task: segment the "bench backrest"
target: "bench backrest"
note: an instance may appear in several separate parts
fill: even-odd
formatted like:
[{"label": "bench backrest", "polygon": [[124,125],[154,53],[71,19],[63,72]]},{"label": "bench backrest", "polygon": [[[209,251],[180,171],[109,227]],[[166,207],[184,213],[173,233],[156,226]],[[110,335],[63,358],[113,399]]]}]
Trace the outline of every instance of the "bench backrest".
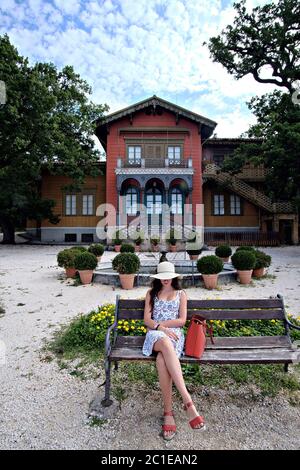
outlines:
[{"label": "bench backrest", "polygon": [[[268,320],[275,319],[284,320],[285,318],[283,302],[281,298],[272,298],[270,299],[244,299],[232,300],[228,299],[224,300],[188,300],[187,309],[187,318],[190,319],[195,313],[208,320],[231,320],[235,319],[252,320]],[[117,295],[117,319],[130,319],[141,320],[144,316],[144,300],[128,299],[120,299]]]}]

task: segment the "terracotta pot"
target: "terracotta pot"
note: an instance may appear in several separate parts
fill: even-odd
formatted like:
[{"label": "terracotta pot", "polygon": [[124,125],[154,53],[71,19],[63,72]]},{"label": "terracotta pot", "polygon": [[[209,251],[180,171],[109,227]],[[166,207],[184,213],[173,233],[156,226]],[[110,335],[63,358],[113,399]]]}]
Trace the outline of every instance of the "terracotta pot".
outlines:
[{"label": "terracotta pot", "polygon": [[140,252],[140,245],[135,245],[135,252]]},{"label": "terracotta pot", "polygon": [[253,275],[255,277],[260,278],[264,276],[265,272],[265,268],[264,267],[262,268],[255,269],[254,268],[252,276]]},{"label": "terracotta pot", "polygon": [[196,261],[198,260],[199,255],[197,254],[189,254],[190,259]]},{"label": "terracotta pot", "polygon": [[128,289],[126,290],[133,289],[134,284],[135,274],[119,274],[120,282],[123,289]]},{"label": "terracotta pot", "polygon": [[172,252],[176,252],[177,250],[177,246],[175,245],[171,245],[170,243],[169,247],[170,245],[170,251]]},{"label": "terracotta pot", "polygon": [[202,274],[202,276],[206,289],[214,289],[217,287],[218,275],[219,274]]},{"label": "terracotta pot", "polygon": [[243,270],[241,271],[239,270],[237,271],[238,275],[238,279],[241,284],[250,284],[253,270]]},{"label": "terracotta pot", "polygon": [[79,272],[78,270],[80,277],[82,285],[83,284],[87,284],[91,283],[93,275],[93,270],[80,270]]},{"label": "terracotta pot", "polygon": [[159,250],[159,245],[153,245],[152,243],[151,247],[152,245],[152,251],[158,252]]},{"label": "terracotta pot", "polygon": [[75,268],[65,268],[66,276],[68,278],[72,278],[76,277],[76,272],[77,272]]},{"label": "terracotta pot", "polygon": [[120,252],[121,246],[122,245],[115,245],[114,248],[116,252]]},{"label": "terracotta pot", "polygon": [[229,257],[223,258],[225,257],[220,257],[220,258],[224,263],[228,263],[229,261]]}]

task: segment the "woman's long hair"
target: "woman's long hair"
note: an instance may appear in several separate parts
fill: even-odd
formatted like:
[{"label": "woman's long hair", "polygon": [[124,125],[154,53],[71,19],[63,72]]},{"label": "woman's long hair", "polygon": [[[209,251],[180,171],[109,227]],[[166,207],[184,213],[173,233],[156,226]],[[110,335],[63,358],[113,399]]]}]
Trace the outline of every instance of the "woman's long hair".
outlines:
[{"label": "woman's long hair", "polygon": [[[162,288],[162,284],[160,280],[161,279],[158,279],[154,278],[151,285],[150,295],[150,299],[151,311],[153,311],[154,305],[154,299],[156,295],[160,292]],[[174,278],[173,278],[171,283],[172,287],[176,290],[181,290],[181,286],[178,277]]]}]

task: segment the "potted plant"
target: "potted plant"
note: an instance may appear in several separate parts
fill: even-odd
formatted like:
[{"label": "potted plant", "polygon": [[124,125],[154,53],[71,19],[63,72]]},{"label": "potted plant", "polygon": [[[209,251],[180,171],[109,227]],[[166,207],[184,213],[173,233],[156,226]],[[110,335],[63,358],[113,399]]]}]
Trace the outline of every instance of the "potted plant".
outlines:
[{"label": "potted plant", "polygon": [[251,280],[252,273],[256,262],[256,257],[254,252],[247,250],[239,250],[234,253],[231,258],[232,263],[238,274],[238,278],[241,284],[249,284]]},{"label": "potted plant", "polygon": [[230,246],[226,244],[222,244],[224,245],[219,245],[215,250],[215,254],[224,262],[229,262],[229,257],[231,256],[232,252],[232,250]]},{"label": "potted plant", "polygon": [[102,261],[101,260],[101,258],[104,252],[104,246],[101,244],[93,244],[89,246],[88,251],[89,252],[93,254],[97,257],[98,262]]},{"label": "potted plant", "polygon": [[96,256],[94,254],[87,251],[87,252],[78,253],[75,257],[75,266],[76,270],[78,270],[82,284],[86,284],[91,283],[93,275],[93,271],[97,266],[98,261]]},{"label": "potted plant", "polygon": [[222,271],[223,267],[223,263],[221,259],[214,255],[210,255],[202,257],[198,260],[197,265],[197,270],[201,273],[206,289],[213,289],[217,287],[218,274]]},{"label": "potted plant", "polygon": [[133,253],[135,252],[135,248],[132,244],[128,243],[125,243],[121,245],[120,252],[123,253]]},{"label": "potted plant", "polygon": [[191,260],[197,261],[199,256],[202,252],[202,249],[187,249],[187,253],[188,253]]},{"label": "potted plant", "polygon": [[73,278],[76,276],[75,262],[75,258],[79,251],[75,249],[71,248],[72,249],[65,249],[61,251],[57,254],[57,261],[59,266],[64,268],[66,273],[66,277]]},{"label": "potted plant", "polygon": [[186,250],[191,260],[197,261],[199,256],[202,252],[203,244],[201,241],[201,239],[195,231],[191,232],[190,236],[187,242],[186,243]]},{"label": "potted plant", "polygon": [[112,265],[113,269],[119,273],[120,282],[123,289],[133,289],[135,275],[139,269],[140,265],[140,261],[138,257],[135,253],[119,253],[112,261]]},{"label": "potted plant", "polygon": [[140,251],[140,245],[143,243],[144,239],[140,234],[138,237],[138,238],[135,239],[135,251],[138,252]]},{"label": "potted plant", "polygon": [[169,243],[170,251],[172,252],[176,252],[176,248],[177,238],[176,238],[174,229],[173,227],[170,231],[169,236],[166,238],[166,242]]},{"label": "potted plant", "polygon": [[264,252],[256,249],[255,254],[256,258],[256,262],[253,271],[253,276],[257,278],[263,277],[265,273],[265,269],[270,266],[271,262],[271,256],[268,255]]},{"label": "potted plant", "polygon": [[70,249],[74,250],[79,250],[77,251],[84,252],[88,250],[84,247],[82,246],[81,246],[74,246],[70,248]]},{"label": "potted plant", "polygon": [[121,247],[122,243],[122,240],[120,238],[119,231],[117,231],[114,238],[113,237],[112,241],[114,245],[114,248],[116,252],[120,252]]},{"label": "potted plant", "polygon": [[158,246],[160,239],[158,235],[154,235],[150,238],[151,246],[153,251],[159,251],[159,244]]},{"label": "potted plant", "polygon": [[236,252],[241,251],[246,251],[255,252],[255,248],[251,246],[241,246],[237,248],[236,251]]}]

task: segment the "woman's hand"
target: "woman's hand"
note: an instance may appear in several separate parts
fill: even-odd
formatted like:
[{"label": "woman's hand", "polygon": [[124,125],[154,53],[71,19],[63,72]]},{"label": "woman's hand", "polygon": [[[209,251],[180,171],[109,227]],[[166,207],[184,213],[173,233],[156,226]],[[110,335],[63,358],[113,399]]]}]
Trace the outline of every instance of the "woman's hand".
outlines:
[{"label": "woman's hand", "polygon": [[174,332],[170,329],[166,327],[160,326],[159,328],[159,332],[160,331],[164,332],[167,336],[176,341],[180,338],[176,335],[176,333]]}]

